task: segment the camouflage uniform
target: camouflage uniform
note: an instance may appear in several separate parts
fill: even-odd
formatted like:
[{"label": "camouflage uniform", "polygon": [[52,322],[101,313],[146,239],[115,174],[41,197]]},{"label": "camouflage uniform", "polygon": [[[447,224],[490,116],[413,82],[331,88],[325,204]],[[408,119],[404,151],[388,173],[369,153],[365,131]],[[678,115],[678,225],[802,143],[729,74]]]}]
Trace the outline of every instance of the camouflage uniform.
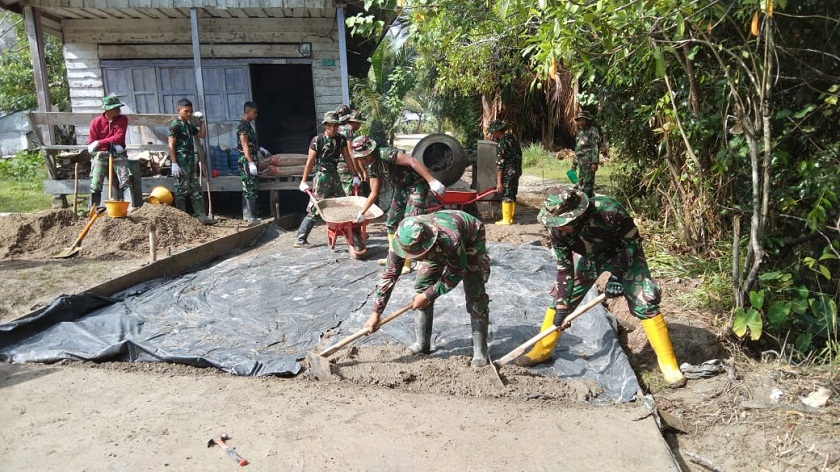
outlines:
[{"label": "camouflage uniform", "polygon": [[[312,192],[317,200],[327,198],[347,196],[342,188],[337,168],[338,163],[342,156],[342,150],[347,148],[347,140],[343,135],[339,134],[332,138],[320,133],[312,139],[308,149],[316,151],[316,156],[314,166],[315,172]],[[315,206],[310,202],[308,210],[309,216],[314,217],[317,213]]]},{"label": "camouflage uniform", "polygon": [[429,185],[424,178],[410,167],[396,164],[397,155],[402,150],[394,148],[380,148],[378,157],[370,166],[368,175],[372,178],[380,178],[385,180],[393,187],[393,197],[386,216],[386,227],[388,234],[393,235],[398,225],[405,217],[421,215],[426,211],[429,189]]},{"label": "camouflage uniform", "polygon": [[240,152],[240,156],[238,160],[238,168],[242,182],[243,194],[243,200],[256,200],[257,195],[258,177],[248,173],[248,162],[245,156],[240,137],[243,135],[247,137],[249,152],[254,163],[258,165],[259,157],[256,133],[250,122],[245,120],[240,120],[236,128],[237,144],[237,148]]},{"label": "camouflage uniform", "polygon": [[[481,221],[464,212],[448,210],[418,217],[428,219],[437,229],[437,238],[432,248],[424,257],[418,269],[415,281],[415,293],[424,293],[431,303],[421,311],[432,312],[434,300],[452,290],[463,279],[464,285],[466,307],[471,319],[487,320],[489,313],[489,297],[484,288],[490,274],[490,263],[486,248],[485,230]],[[384,311],[394,286],[400,275],[405,260],[392,250],[388,255],[387,267],[375,289],[373,311],[380,313]]]},{"label": "camouflage uniform", "polygon": [[586,195],[590,197],[594,196],[595,173],[591,168],[592,164],[598,164],[600,149],[602,146],[601,137],[598,130],[594,125],[590,124],[586,129],[582,129],[577,133],[576,138],[575,158],[572,167],[579,174],[579,181],[578,186]]},{"label": "camouflage uniform", "polygon": [[[104,181],[108,172],[109,162],[109,152],[97,151],[92,161],[92,165],[90,186],[91,192],[101,192],[104,184]],[[128,168],[127,155],[125,151],[121,154],[114,154],[113,165],[113,171],[121,191],[125,192],[131,189],[132,177]],[[114,197],[119,198],[122,196],[115,196]]]},{"label": "camouflage uniform", "polygon": [[496,160],[497,171],[502,172],[502,181],[503,191],[501,195],[502,201],[509,202],[514,202],[518,193],[518,185],[519,179],[522,173],[522,153],[519,143],[513,135],[508,133],[503,136],[499,141],[497,145],[497,162]]},{"label": "camouflage uniform", "polygon": [[[340,155],[337,167],[342,187],[346,195],[353,195],[353,190],[352,179],[354,175],[350,173],[346,162],[343,155]],[[355,136],[355,134],[350,124],[340,126],[339,133],[345,137],[346,142],[351,143]]]},{"label": "camouflage uniform", "polygon": [[550,228],[550,238],[557,261],[557,275],[556,282],[551,291],[556,303],[567,306],[571,312],[577,306],[603,271],[609,271],[620,278],[624,289],[624,296],[633,315],[643,320],[658,315],[661,296],[660,288],[651,276],[642,247],[642,239],[630,215],[618,201],[604,196],[596,196],[590,200],[589,208],[579,221],[573,222],[574,232],[565,234],[556,228]]},{"label": "camouflage uniform", "polygon": [[168,137],[175,137],[175,161],[182,170],[174,185],[175,191],[175,197],[184,199],[188,197],[201,199],[202,195],[199,180],[197,163],[195,157],[195,144],[194,137],[200,130],[189,122],[178,119],[173,119],[170,123]]}]

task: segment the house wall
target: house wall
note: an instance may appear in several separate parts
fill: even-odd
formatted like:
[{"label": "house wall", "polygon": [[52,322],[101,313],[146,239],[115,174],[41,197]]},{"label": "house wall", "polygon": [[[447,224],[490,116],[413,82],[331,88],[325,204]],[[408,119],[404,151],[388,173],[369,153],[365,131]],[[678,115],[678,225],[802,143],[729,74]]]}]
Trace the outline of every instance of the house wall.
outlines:
[{"label": "house wall", "polygon": [[[316,116],[312,118],[319,123],[324,113],[337,107],[341,101],[341,83],[337,31],[334,17],[321,18],[199,18],[199,36],[203,59],[239,57],[244,63],[301,58],[296,46],[301,42],[312,43],[311,63],[315,98]],[[130,20],[62,20],[65,62],[67,69],[71,107],[75,112],[98,112],[105,89],[101,67],[101,60],[138,59],[192,59],[192,54],[189,18],[180,19]]]}]

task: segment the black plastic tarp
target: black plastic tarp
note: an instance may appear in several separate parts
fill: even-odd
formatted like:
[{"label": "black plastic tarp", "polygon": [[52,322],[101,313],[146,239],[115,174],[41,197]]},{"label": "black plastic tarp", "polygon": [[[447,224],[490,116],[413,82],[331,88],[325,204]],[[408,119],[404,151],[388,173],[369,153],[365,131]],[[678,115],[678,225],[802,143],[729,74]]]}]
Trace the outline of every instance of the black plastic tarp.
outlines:
[{"label": "black plastic tarp", "polygon": [[[53,362],[64,359],[95,360],[162,361],[214,367],[239,375],[267,375],[294,376],[302,370],[298,361],[319,345],[321,334],[333,329],[331,344],[361,328],[370,313],[372,294],[382,268],[374,261],[354,261],[342,250],[332,251],[326,245],[307,250],[285,250],[269,230],[261,245],[172,280],[157,280],[115,295],[113,299],[81,295],[59,299],[38,316],[0,326],[0,359],[15,362]],[[550,299],[548,292],[555,278],[555,264],[552,253],[542,246],[490,244],[491,274],[487,288],[491,297],[490,355],[497,359],[537,333]],[[561,337],[552,363],[535,369],[545,375],[593,380],[603,386],[613,401],[630,401],[640,388],[617,339],[608,314],[600,305],[578,319]],[[461,285],[436,302],[433,336],[434,356],[470,355],[471,347],[470,328]],[[378,345],[391,342],[407,345],[414,341],[413,315],[407,314],[386,325],[377,335],[359,339],[358,345]],[[403,276],[396,286],[386,314],[412,300],[414,275]],[[372,238],[369,244],[384,244],[384,238]]]}]

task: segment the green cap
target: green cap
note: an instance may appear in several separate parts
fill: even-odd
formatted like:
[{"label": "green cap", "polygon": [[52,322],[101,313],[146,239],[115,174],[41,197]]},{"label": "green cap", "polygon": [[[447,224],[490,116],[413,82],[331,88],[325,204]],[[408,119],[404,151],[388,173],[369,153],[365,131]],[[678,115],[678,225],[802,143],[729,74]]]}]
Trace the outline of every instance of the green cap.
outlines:
[{"label": "green cap", "polygon": [[427,253],[433,246],[437,238],[437,229],[432,219],[427,215],[419,215],[421,216],[407,217],[401,222],[397,229],[391,244],[391,250],[395,252],[399,257],[416,259],[421,257]]},{"label": "green cap", "polygon": [[584,110],[583,110],[575,117],[575,121],[582,120],[587,120],[591,122],[594,121],[593,115],[588,111]]},{"label": "green cap", "polygon": [[501,131],[507,128],[507,124],[503,120],[497,119],[490,122],[488,126],[488,133],[491,134],[497,131]]},{"label": "green cap", "polygon": [[102,99],[102,103],[101,110],[106,111],[124,106],[126,105],[120,102],[120,100],[115,94],[110,94]]},{"label": "green cap", "polygon": [[359,136],[352,141],[352,147],[354,151],[353,158],[363,158],[367,156],[376,150],[377,144],[374,140],[367,136]]},{"label": "green cap", "polygon": [[340,124],[341,122],[339,116],[336,112],[329,112],[325,113],[324,118],[321,124]]},{"label": "green cap", "polygon": [[566,186],[558,186],[550,189],[547,197],[542,206],[538,216],[538,221],[547,227],[559,227],[568,225],[580,217],[587,209],[589,205],[589,199],[587,195],[580,191]]}]

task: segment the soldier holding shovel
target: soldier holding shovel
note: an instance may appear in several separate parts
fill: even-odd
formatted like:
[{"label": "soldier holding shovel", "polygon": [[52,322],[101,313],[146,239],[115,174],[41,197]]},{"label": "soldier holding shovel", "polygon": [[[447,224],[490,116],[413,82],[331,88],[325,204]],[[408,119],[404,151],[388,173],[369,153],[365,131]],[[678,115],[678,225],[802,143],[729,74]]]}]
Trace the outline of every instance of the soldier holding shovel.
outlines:
[{"label": "soldier holding shovel", "polygon": [[487,340],[489,317],[489,298],[484,287],[490,275],[490,263],[486,248],[485,230],[482,222],[465,212],[452,210],[405,218],[400,224],[392,241],[386,270],[382,275],[375,291],[373,311],[363,328],[372,333],[376,331],[394,286],[399,278],[405,258],[411,258],[419,261],[415,283],[416,294],[411,307],[416,310],[415,323],[416,342],[408,349],[415,354],[431,352],[431,342],[434,302],[437,298],[449,292],[463,280],[467,310],[470,316],[473,344],[473,356],[471,364],[474,368],[488,365]]},{"label": "soldier holding shovel", "polygon": [[[617,200],[602,196],[590,198],[582,191],[566,187],[556,187],[550,190],[537,219],[548,228],[552,245],[557,261],[556,281],[551,291],[555,301],[546,312],[541,332],[553,326],[563,326],[565,317],[578,306],[601,272],[610,271],[611,275],[603,293],[609,298],[624,296],[633,315],[641,320],[641,324],[657,357],[660,370],[670,387],[682,387],[686,381],[678,366],[666,324],[659,308],[661,294],[659,285],[652,279],[642,247],[642,239],[632,218],[624,207]],[[531,366],[548,361],[560,335],[558,331],[538,342],[531,351],[513,360],[513,364],[523,366]]]}]

